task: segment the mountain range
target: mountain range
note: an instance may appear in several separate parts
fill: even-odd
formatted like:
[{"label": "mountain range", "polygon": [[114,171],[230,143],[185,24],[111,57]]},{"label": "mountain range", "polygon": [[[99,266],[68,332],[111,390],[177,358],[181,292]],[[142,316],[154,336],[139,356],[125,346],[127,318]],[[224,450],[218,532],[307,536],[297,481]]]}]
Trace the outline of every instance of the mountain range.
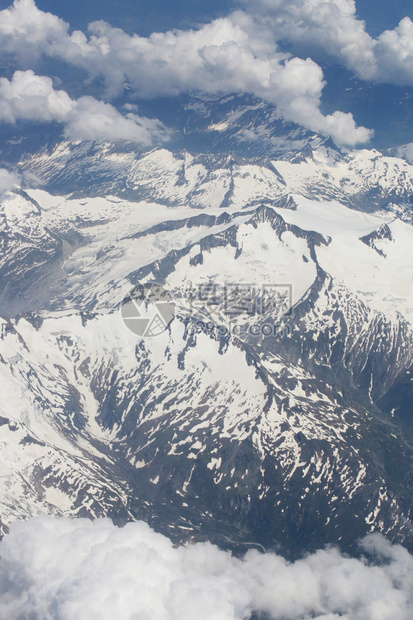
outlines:
[{"label": "mountain range", "polygon": [[[71,516],[111,517],[117,525],[141,518],[176,542],[209,540],[241,554],[246,548],[275,549],[292,558],[326,543],[339,543],[345,551],[354,551],[358,538],[375,530],[413,550],[413,427],[411,417],[413,350],[413,227],[413,165],[401,158],[374,150],[340,149],[330,140],[280,119],[275,108],[252,98],[197,96],[184,100],[186,149],[178,135],[168,145],[143,150],[132,143],[96,143],[64,141],[47,133],[34,139],[17,134],[4,142],[0,158],[19,172],[21,184],[1,195],[0,316],[1,429],[0,514],[3,533],[12,521],[42,513]],[[136,335],[125,320],[125,305],[136,290],[148,290],[160,286],[174,309],[174,316],[155,337]]]}]

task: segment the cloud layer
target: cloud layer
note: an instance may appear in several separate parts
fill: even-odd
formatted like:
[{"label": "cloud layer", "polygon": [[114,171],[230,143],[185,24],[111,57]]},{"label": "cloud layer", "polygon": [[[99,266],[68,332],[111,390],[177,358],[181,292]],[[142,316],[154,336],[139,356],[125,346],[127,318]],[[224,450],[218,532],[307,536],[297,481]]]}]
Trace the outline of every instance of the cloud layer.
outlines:
[{"label": "cloud layer", "polygon": [[72,100],[64,90],[55,90],[51,78],[44,76],[36,76],[32,70],[15,72],[11,80],[0,78],[0,121],[14,123],[19,120],[28,120],[44,122],[59,122],[65,125],[65,137],[75,140],[92,140],[103,141],[130,140],[149,145],[156,141],[165,141],[169,135],[162,123],[129,113],[123,116],[111,105],[91,97],[82,97],[77,100]]},{"label": "cloud layer", "polygon": [[50,517],[40,517],[30,521],[13,524],[10,532],[0,544],[0,617],[14,620],[20,617],[69,620],[111,619],[132,620],[238,620],[249,618],[253,611],[267,612],[272,619],[294,620],[312,618],[355,620],[409,620],[413,612],[413,557],[401,546],[391,546],[381,535],[371,535],[363,541],[364,550],[375,557],[375,563],[346,557],[333,548],[318,552],[294,563],[288,563],[280,556],[249,551],[243,559],[237,559],[208,543],[175,548],[168,539],[152,530],[142,522],[132,523],[119,530],[108,519],[92,522],[85,519],[54,519]]},{"label": "cloud layer", "polygon": [[126,83],[138,97],[146,98],[192,92],[199,90],[210,93],[248,92],[276,105],[285,119],[333,137],[338,143],[352,145],[369,141],[371,133],[367,128],[357,127],[351,114],[339,112],[326,116],[319,111],[324,81],[321,68],[311,59],[293,58],[278,49],[271,28],[262,28],[253,17],[241,11],[235,12],[225,18],[217,19],[197,30],[155,33],[148,37],[132,36],[103,22],[95,22],[90,25],[88,36],[78,30],[70,34],[68,25],[57,17],[38,10],[33,0],[15,0],[12,7],[0,13],[0,52],[12,54],[25,64],[41,56],[56,57],[83,69],[93,78],[104,78],[107,96],[114,97],[122,93]]}]

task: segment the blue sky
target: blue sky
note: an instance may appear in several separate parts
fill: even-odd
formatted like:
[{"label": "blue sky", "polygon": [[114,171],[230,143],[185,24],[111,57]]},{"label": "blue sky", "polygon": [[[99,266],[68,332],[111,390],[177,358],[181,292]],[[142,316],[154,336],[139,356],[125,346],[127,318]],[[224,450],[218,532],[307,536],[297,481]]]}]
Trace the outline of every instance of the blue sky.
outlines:
[{"label": "blue sky", "polygon": [[[173,2],[166,0],[103,0],[95,1],[73,0],[67,1],[39,0],[36,5],[43,11],[55,13],[71,24],[73,28],[84,30],[91,21],[102,19],[130,33],[137,32],[141,35],[146,36],[155,31],[163,31],[174,28],[184,28],[193,27],[200,23],[205,23],[216,17],[228,14],[235,5],[234,0],[211,0],[207,2],[200,0],[182,0],[178,2]],[[6,8],[12,3],[8,0],[0,0],[0,8]]]},{"label": "blue sky", "polygon": [[[192,27],[198,23],[204,23],[216,17],[226,15],[238,5],[234,0],[211,0],[207,2],[200,0],[182,0],[178,2],[172,2],[168,0],[104,0],[96,1],[72,0],[63,2],[54,0],[38,0],[37,5],[41,10],[56,13],[71,24],[74,28],[85,29],[88,23],[97,19],[103,19],[118,27],[122,28],[129,32],[137,32],[142,35],[147,35],[156,30],[162,31],[172,28],[181,28]],[[413,6],[411,0],[357,0],[357,13],[360,19],[366,20],[367,30],[373,36],[378,36],[384,29],[394,29],[403,17],[410,16],[413,20]],[[0,8],[5,8],[11,4],[8,0],[0,0]]]}]

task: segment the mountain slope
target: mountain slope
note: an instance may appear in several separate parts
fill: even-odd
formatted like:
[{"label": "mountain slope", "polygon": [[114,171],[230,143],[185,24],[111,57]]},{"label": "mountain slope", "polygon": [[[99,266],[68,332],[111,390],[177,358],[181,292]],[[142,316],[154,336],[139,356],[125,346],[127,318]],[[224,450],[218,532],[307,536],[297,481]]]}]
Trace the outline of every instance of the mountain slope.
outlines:
[{"label": "mountain slope", "polygon": [[[210,538],[223,545],[279,545],[292,555],[327,542],[339,541],[349,549],[364,532],[377,530],[412,547],[412,528],[410,519],[412,443],[394,411],[399,402],[398,389],[412,366],[411,230],[409,200],[412,178],[408,163],[366,152],[340,154],[323,147],[295,161],[249,162],[155,150],[142,156],[110,146],[62,144],[57,150],[35,156],[21,164],[44,177],[47,188],[78,187],[77,197],[57,196],[36,188],[6,195],[2,201],[3,222],[1,371],[5,397],[0,414],[3,451],[1,522],[40,512],[93,516],[110,515],[119,523],[142,517],[177,540]],[[176,304],[176,318],[158,338],[140,338],[125,326],[119,308],[133,286],[160,283]],[[409,414],[409,404],[404,404],[404,420]]]}]

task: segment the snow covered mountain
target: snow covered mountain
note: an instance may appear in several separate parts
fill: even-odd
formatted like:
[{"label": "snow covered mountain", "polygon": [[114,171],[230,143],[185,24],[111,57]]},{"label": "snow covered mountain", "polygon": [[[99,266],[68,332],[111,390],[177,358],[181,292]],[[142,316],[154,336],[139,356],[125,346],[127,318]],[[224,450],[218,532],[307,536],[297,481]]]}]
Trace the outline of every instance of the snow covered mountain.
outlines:
[{"label": "snow covered mountain", "polygon": [[[379,531],[413,549],[411,379],[413,363],[413,229],[412,225],[413,165],[375,151],[342,151],[313,134],[301,146],[273,157],[270,152],[227,155],[160,149],[138,153],[132,144],[118,145],[63,142],[20,158],[20,172],[43,183],[4,193],[1,200],[0,306],[1,310],[0,365],[2,396],[0,403],[0,517],[4,528],[15,519],[43,512],[83,516],[111,516],[118,524],[140,517],[178,541],[207,538],[224,546],[256,545],[296,553],[338,540],[348,550],[364,532]],[[154,282],[167,291],[175,306],[175,318],[159,336],[142,338],[131,331],[122,317],[123,302],[133,287]],[[239,116],[221,107],[220,118],[206,124],[206,132],[239,134]],[[194,101],[192,110],[205,116],[210,102]],[[252,115],[250,107],[239,115]]]}]

